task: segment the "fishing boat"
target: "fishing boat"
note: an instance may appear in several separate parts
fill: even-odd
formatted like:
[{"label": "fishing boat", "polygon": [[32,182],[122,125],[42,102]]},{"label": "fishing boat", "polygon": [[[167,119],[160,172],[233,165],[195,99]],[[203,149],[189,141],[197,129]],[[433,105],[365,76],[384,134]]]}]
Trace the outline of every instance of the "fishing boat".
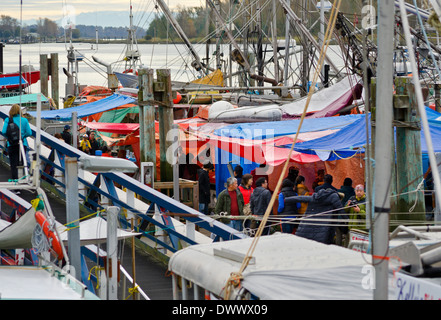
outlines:
[{"label": "fishing boat", "polygon": [[[18,91],[20,87],[20,72],[16,72],[14,73],[0,74],[0,90],[13,91]],[[21,87],[22,89],[26,88],[31,85],[34,84],[40,80],[40,71],[31,71],[27,72],[23,72],[21,75],[22,76],[21,83]]]}]

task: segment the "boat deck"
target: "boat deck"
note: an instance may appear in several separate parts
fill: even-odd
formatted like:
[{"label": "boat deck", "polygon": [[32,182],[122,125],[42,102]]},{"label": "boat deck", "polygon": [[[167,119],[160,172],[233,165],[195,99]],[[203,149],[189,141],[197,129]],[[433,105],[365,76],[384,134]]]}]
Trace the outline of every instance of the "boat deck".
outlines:
[{"label": "boat deck", "polygon": [[[172,289],[172,280],[171,276],[167,276],[167,266],[145,253],[138,249],[135,249],[135,263],[136,281],[140,287],[148,296],[152,300],[173,300]],[[66,205],[63,200],[58,199],[51,194],[47,194],[53,213],[57,221],[62,224],[66,224]],[[132,277],[132,253],[131,244],[130,246],[126,240],[121,257],[121,264]],[[0,165],[0,182],[7,182],[10,177],[10,172],[9,167],[5,167],[4,165]],[[29,202],[35,198],[35,194],[28,191],[22,191],[20,197]],[[122,297],[123,299],[127,297]]]}]

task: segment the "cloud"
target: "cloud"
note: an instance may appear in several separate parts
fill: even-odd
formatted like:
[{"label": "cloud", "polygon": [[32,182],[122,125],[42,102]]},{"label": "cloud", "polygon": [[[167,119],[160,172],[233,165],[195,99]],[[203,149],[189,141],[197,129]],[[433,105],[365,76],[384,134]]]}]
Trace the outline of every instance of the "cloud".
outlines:
[{"label": "cloud", "polygon": [[[22,14],[23,20],[35,19],[39,17],[48,18],[54,20],[62,19],[63,13],[63,6],[68,5],[74,7],[77,14],[85,12],[96,12],[104,10],[109,11],[122,11],[129,10],[129,1],[113,0],[95,0],[91,1],[79,0],[28,0],[23,1]],[[14,0],[1,0],[1,14],[10,16],[19,20],[20,18],[20,1]],[[184,3],[186,7],[197,6],[205,6],[205,0],[186,0]],[[141,8],[145,8],[144,4],[141,5],[142,1],[132,0],[132,4],[133,10],[137,10]],[[164,0],[172,9],[183,2],[179,0]],[[153,8],[152,4],[150,7]]]}]

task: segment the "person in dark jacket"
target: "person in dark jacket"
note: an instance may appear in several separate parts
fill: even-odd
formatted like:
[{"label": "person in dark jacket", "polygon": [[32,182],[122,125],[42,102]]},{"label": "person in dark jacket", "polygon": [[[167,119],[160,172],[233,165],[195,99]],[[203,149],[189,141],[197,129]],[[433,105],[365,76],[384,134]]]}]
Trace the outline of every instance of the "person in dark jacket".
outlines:
[{"label": "person in dark jacket", "polygon": [[208,214],[208,206],[210,202],[210,186],[209,173],[214,167],[212,163],[206,163],[208,164],[204,164],[203,168],[198,170],[198,175],[199,197],[199,210],[201,213]]},{"label": "person in dark jacket", "polygon": [[293,233],[297,225],[293,221],[289,221],[296,217],[301,204],[300,202],[294,203],[290,203],[285,205],[285,199],[289,197],[295,196],[299,195],[295,191],[295,184],[288,178],[283,180],[281,187],[281,190],[279,194],[278,201],[278,215],[282,216],[281,225],[283,233]]},{"label": "person in dark jacket", "polygon": [[308,202],[308,206],[305,213],[305,217],[299,225],[296,234],[298,236],[313,240],[326,244],[332,244],[335,236],[335,223],[325,220],[330,219],[338,220],[338,216],[341,212],[343,207],[338,192],[330,188],[326,189],[322,189],[310,196],[295,196],[284,199],[286,204],[301,202]]},{"label": "person in dark jacket", "polygon": [[[341,202],[344,207],[350,198],[354,196],[355,198],[355,193],[354,189],[352,186],[353,182],[351,178],[347,177],[344,181],[343,186],[337,191],[342,194],[343,192],[344,196]],[[345,245],[347,239],[348,227],[346,226],[339,226],[336,230],[336,244],[341,245]]]},{"label": "person in dark jacket", "polygon": [[352,180],[352,179],[348,177],[344,179],[343,186],[341,186],[341,188],[337,191],[344,194],[344,196],[341,202],[342,202],[342,205],[345,205],[349,199],[350,198],[353,196],[355,196],[355,192],[353,187],[352,186],[353,181]]},{"label": "person in dark jacket", "polygon": [[67,144],[72,145],[72,135],[70,131],[71,129],[69,125],[65,125],[63,132],[61,133],[62,137]]},{"label": "person in dark jacket", "polygon": [[321,185],[317,186],[314,190],[314,192],[318,192],[321,189],[325,189],[329,188],[333,189],[333,190],[338,192],[337,187],[336,189],[333,185],[332,187],[333,178],[332,175],[328,174],[327,173],[324,177],[324,183]]},{"label": "person in dark jacket", "polygon": [[[268,189],[268,182],[265,177],[261,177],[257,179],[255,184],[257,188],[254,189],[250,199],[250,206],[252,214],[262,216],[264,215],[271,200],[271,193]],[[268,235],[270,230],[268,223],[264,228],[262,235]],[[257,227],[260,225],[259,223]]]},{"label": "person in dark jacket", "polygon": [[92,155],[96,155],[96,151],[100,149],[99,143],[95,136],[95,132],[93,131],[92,131],[89,136],[89,141],[91,146],[90,153]]},{"label": "person in dark jacket", "polygon": [[243,176],[243,170],[242,166],[238,165],[235,166],[237,167],[235,167],[233,172],[234,176],[237,180],[238,185],[240,186],[241,184],[241,180]]}]

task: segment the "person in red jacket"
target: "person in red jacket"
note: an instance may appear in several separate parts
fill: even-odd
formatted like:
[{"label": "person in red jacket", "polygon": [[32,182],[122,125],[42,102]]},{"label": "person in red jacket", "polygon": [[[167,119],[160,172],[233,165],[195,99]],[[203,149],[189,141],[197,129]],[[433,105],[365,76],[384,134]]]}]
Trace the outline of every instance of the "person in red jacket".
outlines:
[{"label": "person in red jacket", "polygon": [[[246,174],[242,176],[242,177],[240,186],[238,187],[243,196],[244,200],[245,207],[244,208],[244,214],[246,215],[251,214],[251,211],[249,207],[250,198],[252,193],[254,189],[252,188],[253,180],[253,176],[250,174]],[[249,212],[246,211],[249,210]]]}]

